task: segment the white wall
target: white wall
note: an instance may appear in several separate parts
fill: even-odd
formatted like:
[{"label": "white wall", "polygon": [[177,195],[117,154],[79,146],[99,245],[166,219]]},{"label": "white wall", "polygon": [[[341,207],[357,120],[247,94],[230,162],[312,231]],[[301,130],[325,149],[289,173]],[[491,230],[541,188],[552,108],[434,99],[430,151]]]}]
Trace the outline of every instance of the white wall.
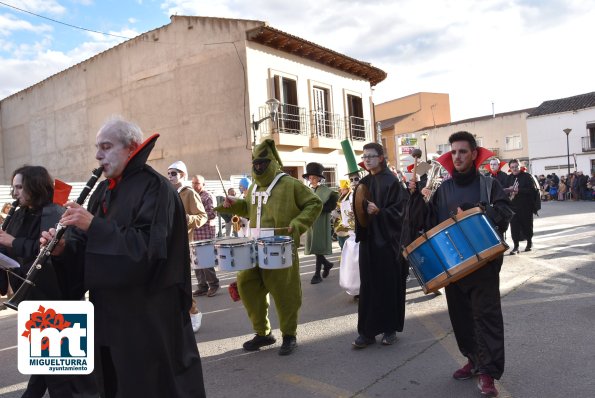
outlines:
[{"label": "white wall", "polygon": [[[595,107],[572,112],[567,112],[527,118],[527,124],[528,142],[530,163],[532,174],[550,174],[554,172],[558,175],[565,175],[567,171],[567,147],[566,134],[562,131],[567,128],[573,129],[568,137],[571,171],[583,171],[586,175],[590,174],[591,160],[595,158],[595,153],[582,153],[582,137],[589,136],[586,127],[588,123],[595,123]],[[554,168],[551,166],[559,166]]]}]

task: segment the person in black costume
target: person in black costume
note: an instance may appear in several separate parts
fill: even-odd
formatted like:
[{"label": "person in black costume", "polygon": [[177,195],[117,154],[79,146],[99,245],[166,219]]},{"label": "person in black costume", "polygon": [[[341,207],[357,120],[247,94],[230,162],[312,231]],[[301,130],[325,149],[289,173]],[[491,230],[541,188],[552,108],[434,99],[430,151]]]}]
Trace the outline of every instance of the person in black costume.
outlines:
[{"label": "person in black costume", "polygon": [[509,252],[510,256],[519,253],[519,242],[524,240],[528,241],[524,250],[526,252],[532,251],[533,224],[533,215],[535,211],[535,199],[537,192],[533,179],[529,173],[521,170],[519,162],[516,158],[509,162],[509,166],[512,172],[508,177],[504,190],[510,196],[515,214],[510,223],[511,231],[511,236],[514,243],[514,248]]},{"label": "person in black costume", "polygon": [[[500,255],[474,272],[453,283],[448,284],[445,289],[449,314],[456,340],[460,351],[468,360],[467,364],[452,375],[457,380],[469,379],[478,373],[478,387],[484,396],[497,396],[498,392],[494,384],[494,379],[500,379],[504,369],[504,332],[499,289],[499,274],[504,258]],[[487,215],[492,221],[499,232],[505,230],[513,213],[507,196],[498,182],[492,178],[480,174],[477,170],[483,156],[478,153],[486,150],[477,146],[474,136],[468,132],[462,131],[450,135],[451,152],[438,159],[440,163],[451,172],[452,178],[443,181],[429,202],[427,216],[427,230],[460,212],[478,206],[484,207]],[[415,191],[412,195],[419,195],[415,182],[410,182],[409,187]],[[445,160],[450,160],[448,167]]]},{"label": "person in black costume", "polygon": [[[145,398],[180,397],[205,397],[201,363],[189,316],[191,304],[190,259],[187,227],[184,207],[175,189],[168,180],[145,163],[159,135],[152,136],[143,143],[142,132],[137,125],[115,117],[102,126],[96,137],[96,157],[107,179],[101,182],[91,197],[87,210],[73,202],[68,202],[66,211],[60,221],[63,225],[77,227],[68,231],[70,235],[57,246],[56,253],[67,267],[84,269],[84,289],[89,289],[89,297],[95,308],[95,369],[103,397],[141,397]],[[55,231],[43,232],[43,240],[49,240]]]},{"label": "person in black costume", "polygon": [[[497,158],[491,158],[489,165],[489,175],[500,183],[503,188],[506,187],[508,175],[501,170],[501,161]],[[506,164],[504,161],[502,164]]]},{"label": "person in black costume", "polygon": [[[54,191],[53,181],[47,170],[40,166],[24,166],[14,171],[12,182],[13,195],[18,201],[18,208],[9,221],[5,231],[0,231],[0,247],[2,252],[20,263],[20,268],[14,271],[24,279],[39,253],[40,249],[39,238],[42,232],[56,225],[65,209],[53,203]],[[98,393],[93,376],[83,375],[32,375],[22,398],[42,398],[47,390],[51,398],[88,397],[97,397]],[[80,300],[83,294],[75,295],[69,290],[68,281],[70,277],[66,271],[48,260],[37,275],[34,287],[29,290],[26,300]],[[16,293],[24,281],[10,274],[10,283]]]},{"label": "person in black costume", "polygon": [[[355,234],[356,242],[360,242],[359,250],[360,288],[358,307],[358,336],[353,343],[354,348],[363,348],[375,342],[375,336],[382,333],[382,344],[387,345],[393,344],[397,341],[396,333],[403,330],[405,310],[405,292],[408,269],[400,253],[399,245],[405,207],[409,195],[398,179],[387,167],[383,147],[376,143],[369,143],[364,146],[363,162],[370,174],[361,179],[355,191],[354,211],[356,216]],[[367,219],[367,225],[363,225],[361,219]],[[357,198],[366,197],[363,201]]]}]

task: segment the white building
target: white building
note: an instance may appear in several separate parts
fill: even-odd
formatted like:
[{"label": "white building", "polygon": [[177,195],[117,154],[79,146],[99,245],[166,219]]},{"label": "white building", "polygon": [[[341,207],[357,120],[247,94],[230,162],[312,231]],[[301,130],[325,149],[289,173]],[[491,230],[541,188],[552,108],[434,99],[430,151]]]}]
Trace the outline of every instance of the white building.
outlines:
[{"label": "white building", "polygon": [[533,174],[550,174],[554,172],[558,175],[565,175],[569,172],[580,171],[588,175],[595,170],[595,92],[593,92],[566,98],[546,101],[529,114],[527,121],[527,129],[530,169]]},{"label": "white building", "polygon": [[[0,183],[8,183],[13,170],[26,163],[45,166],[54,177],[67,181],[86,181],[90,170],[95,167],[95,133],[110,115],[119,114],[138,123],[148,136],[155,131],[161,135],[149,159],[149,164],[163,173],[173,161],[184,160],[191,174],[202,174],[208,179],[217,179],[215,165],[218,164],[224,178],[250,173],[251,149],[255,139],[274,138],[287,173],[300,178],[308,162],[314,161],[324,164],[329,185],[348,172],[340,141],[349,138],[356,152],[361,151],[363,144],[373,140],[373,116],[372,87],[386,78],[385,72],[371,65],[271,27],[262,21],[173,15],[169,24],[134,38],[63,71],[0,101]],[[268,115],[264,104],[272,97],[281,102],[278,121],[264,120],[254,132],[252,117],[259,121]]]}]

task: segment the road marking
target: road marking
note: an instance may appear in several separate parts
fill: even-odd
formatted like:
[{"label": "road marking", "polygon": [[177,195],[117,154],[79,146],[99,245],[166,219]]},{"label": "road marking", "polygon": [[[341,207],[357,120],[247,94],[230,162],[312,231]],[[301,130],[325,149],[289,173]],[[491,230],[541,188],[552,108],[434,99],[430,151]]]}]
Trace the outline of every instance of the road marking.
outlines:
[{"label": "road marking", "polygon": [[3,395],[12,392],[23,390],[25,390],[28,384],[28,382],[23,382],[21,383],[16,384],[9,386],[0,388],[0,395]]},{"label": "road marking", "polygon": [[365,398],[365,395],[360,394],[354,395],[354,393],[317,380],[294,374],[281,373],[276,376],[277,379],[285,383],[313,393],[317,396],[321,396],[335,398]]},{"label": "road marking", "polygon": [[512,301],[503,302],[501,307],[508,307],[524,305],[533,304],[540,304],[550,302],[558,301],[573,300],[589,298],[595,297],[595,291],[590,293],[583,293],[571,294],[560,296],[547,297]]}]

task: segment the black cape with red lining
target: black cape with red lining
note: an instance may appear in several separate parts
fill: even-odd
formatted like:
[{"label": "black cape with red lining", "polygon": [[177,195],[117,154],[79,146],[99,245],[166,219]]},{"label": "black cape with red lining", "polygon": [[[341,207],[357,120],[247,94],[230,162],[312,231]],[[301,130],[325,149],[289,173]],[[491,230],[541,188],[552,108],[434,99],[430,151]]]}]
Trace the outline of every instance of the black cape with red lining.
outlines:
[{"label": "black cape with red lining", "polygon": [[[205,393],[200,359],[188,312],[191,305],[190,258],[184,208],[175,189],[170,182],[145,163],[159,136],[155,135],[146,141],[130,160],[117,184],[110,180],[102,181],[90,199],[88,209],[95,216],[86,234],[74,228],[70,234],[65,255],[83,267],[84,279],[83,289],[89,291],[95,310],[96,373],[108,396],[125,397],[204,397]],[[114,385],[117,391],[113,394]]]}]

